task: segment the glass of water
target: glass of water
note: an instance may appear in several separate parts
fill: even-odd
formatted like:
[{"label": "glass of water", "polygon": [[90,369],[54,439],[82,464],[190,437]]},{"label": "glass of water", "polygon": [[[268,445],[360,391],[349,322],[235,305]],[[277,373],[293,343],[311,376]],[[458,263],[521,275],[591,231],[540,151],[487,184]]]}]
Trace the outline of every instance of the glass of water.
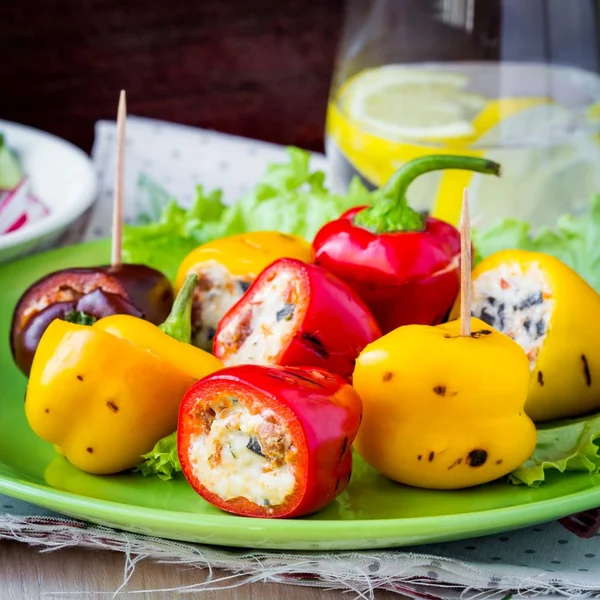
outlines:
[{"label": "glass of water", "polygon": [[409,201],[416,208],[457,224],[463,188],[468,187],[472,213],[486,225],[508,216],[552,226],[560,213],[585,213],[592,195],[600,191],[600,78],[598,74],[598,1],[535,0],[349,0],[328,108],[326,138],[332,185],[341,191],[356,174],[372,187],[381,186],[405,161],[431,154],[458,154],[487,157],[502,164],[501,178],[459,171],[435,172],[420,177],[408,191]]}]

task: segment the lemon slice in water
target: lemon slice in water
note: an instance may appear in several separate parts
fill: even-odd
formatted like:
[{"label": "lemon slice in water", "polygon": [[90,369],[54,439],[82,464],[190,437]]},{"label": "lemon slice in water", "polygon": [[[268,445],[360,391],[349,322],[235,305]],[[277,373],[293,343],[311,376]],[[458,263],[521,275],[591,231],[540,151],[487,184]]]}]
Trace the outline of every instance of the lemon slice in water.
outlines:
[{"label": "lemon slice in water", "polygon": [[486,97],[463,90],[469,81],[467,77],[457,73],[392,66],[388,66],[362,72],[351,80],[339,91],[338,102],[341,110],[354,122],[387,139],[428,141],[453,139],[472,136],[475,132],[472,121],[485,105]]}]

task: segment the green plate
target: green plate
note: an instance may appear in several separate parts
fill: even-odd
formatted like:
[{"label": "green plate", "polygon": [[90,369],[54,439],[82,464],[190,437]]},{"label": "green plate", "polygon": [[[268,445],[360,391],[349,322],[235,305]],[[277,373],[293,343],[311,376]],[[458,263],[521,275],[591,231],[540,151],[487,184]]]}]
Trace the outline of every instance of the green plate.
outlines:
[{"label": "green plate", "polygon": [[495,483],[462,491],[427,491],[401,486],[385,479],[357,459],[348,490],[324,510],[308,518],[293,520],[261,520],[231,516],[212,507],[195,494],[183,478],[168,482],[131,474],[100,477],[80,472],[55,453],[53,447],[37,438],[29,428],[24,415],[23,402],[26,380],[13,365],[8,344],[10,320],[13,308],[21,292],[37,278],[56,269],[105,263],[110,258],[107,242],[60,249],[0,266],[0,359],[0,492],[84,520],[129,531],[185,541],[258,548],[305,550],[361,549],[400,546],[452,540],[496,533],[555,519],[600,505],[600,477],[583,474],[556,474],[538,489]]}]

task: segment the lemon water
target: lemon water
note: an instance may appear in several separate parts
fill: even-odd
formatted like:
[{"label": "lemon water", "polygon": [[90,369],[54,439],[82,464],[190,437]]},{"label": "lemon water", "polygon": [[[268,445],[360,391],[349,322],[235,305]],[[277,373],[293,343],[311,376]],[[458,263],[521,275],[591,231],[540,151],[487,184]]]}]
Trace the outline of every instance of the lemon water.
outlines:
[{"label": "lemon water", "polygon": [[436,172],[422,176],[408,189],[409,200],[416,209],[425,210],[454,224],[458,222],[463,188],[468,187],[472,211],[479,224],[489,225],[505,217],[524,219],[536,225],[553,225],[563,212],[582,214],[588,209],[591,196],[600,190],[600,79],[597,74],[575,68],[524,63],[441,63],[410,66],[391,65],[365,70],[350,78],[332,94],[328,109],[326,142],[332,187],[342,192],[356,174],[372,187],[382,186],[395,170],[411,159],[432,154],[457,154],[486,157],[502,164],[501,178],[460,171]]}]

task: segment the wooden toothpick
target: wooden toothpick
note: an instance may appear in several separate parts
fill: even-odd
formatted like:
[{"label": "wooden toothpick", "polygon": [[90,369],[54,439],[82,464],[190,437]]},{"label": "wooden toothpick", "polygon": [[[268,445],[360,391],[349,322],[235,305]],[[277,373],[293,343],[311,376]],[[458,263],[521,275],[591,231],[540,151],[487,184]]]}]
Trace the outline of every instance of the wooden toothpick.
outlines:
[{"label": "wooden toothpick", "polygon": [[471,237],[467,190],[465,187],[463,194],[463,201],[462,205],[460,234],[461,238],[461,274],[460,295],[461,299],[460,308],[460,335],[469,337],[471,334],[471,271],[472,267],[471,254]]},{"label": "wooden toothpick", "polygon": [[111,260],[111,265],[116,268],[122,264],[122,240],[123,218],[123,201],[125,146],[126,130],[126,95],[123,89],[120,94],[117,119],[116,144],[116,168],[113,205]]}]

